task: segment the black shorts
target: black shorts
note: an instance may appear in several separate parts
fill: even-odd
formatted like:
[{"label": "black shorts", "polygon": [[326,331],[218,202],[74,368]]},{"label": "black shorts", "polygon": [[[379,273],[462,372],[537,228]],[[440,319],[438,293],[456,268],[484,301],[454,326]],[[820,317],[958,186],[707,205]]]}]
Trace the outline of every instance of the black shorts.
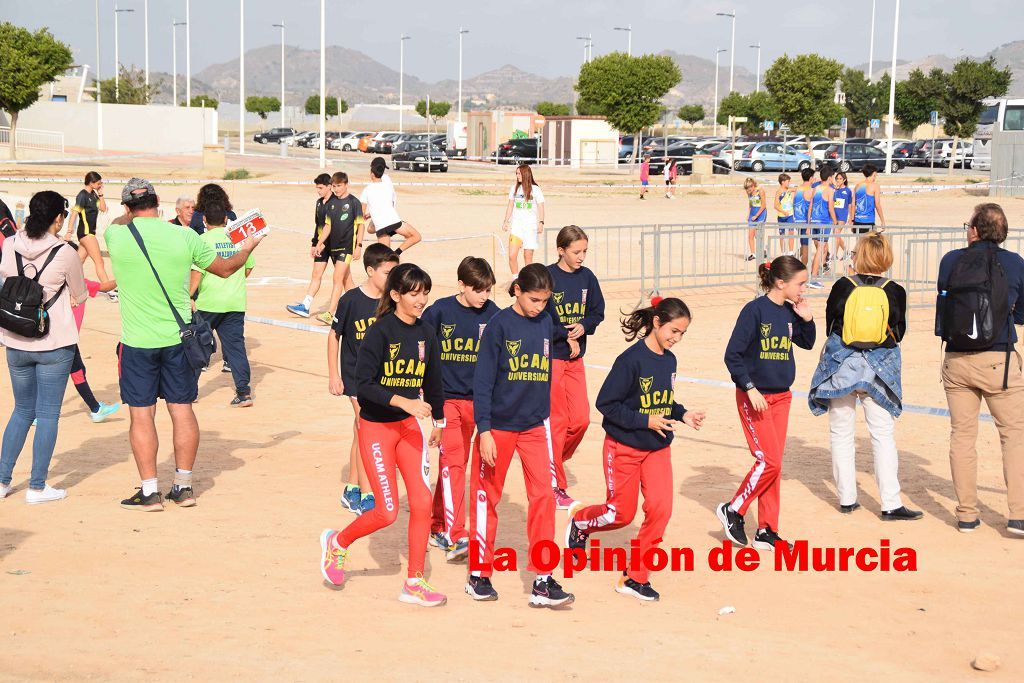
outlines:
[{"label": "black shorts", "polygon": [[388,237],[392,236],[397,233],[404,223],[403,220],[382,228],[376,229],[375,233],[377,237],[387,236]]},{"label": "black shorts", "polygon": [[319,256],[314,257],[314,263],[329,263],[336,264],[340,261],[344,263],[350,263],[352,259],[352,253],[347,253],[343,250],[335,250],[331,251],[325,248]]},{"label": "black shorts", "polygon": [[851,230],[852,233],[857,234],[865,234],[869,232],[874,229],[876,223],[859,223],[855,221]]},{"label": "black shorts", "polygon": [[121,399],[127,405],[133,407],[145,407],[155,405],[158,398],[163,398],[167,403],[190,404],[198,398],[198,384],[199,372],[191,367],[180,344],[159,348],[136,348],[119,343],[117,347],[119,382]]},{"label": "black shorts", "polygon": [[91,236],[96,237],[96,232],[91,228],[87,226],[85,220],[78,220],[77,227],[76,231],[79,242],[86,236]]}]

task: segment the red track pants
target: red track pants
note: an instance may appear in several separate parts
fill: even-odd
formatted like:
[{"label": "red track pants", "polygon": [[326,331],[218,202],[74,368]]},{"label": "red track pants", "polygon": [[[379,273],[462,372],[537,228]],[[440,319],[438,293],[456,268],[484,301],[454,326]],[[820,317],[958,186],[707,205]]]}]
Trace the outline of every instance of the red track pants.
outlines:
[{"label": "red track pants", "polygon": [[744,515],[753,499],[758,499],[758,529],[769,528],[777,532],[780,506],[781,472],[792,396],[790,392],[764,395],[769,408],[761,414],[753,409],[746,392],[737,389],[736,399],[743,430],[750,450],[755,459],[755,463],[742,482],[731,503],[731,508]]},{"label": "red track pants", "polygon": [[375,499],[375,508],[359,516],[339,534],[338,544],[346,549],[356,540],[394,523],[398,515],[398,492],[396,467],[401,473],[406,489],[410,513],[408,536],[408,578],[423,573],[430,525],[431,496],[428,482],[429,462],[427,440],[416,418],[409,417],[401,421],[386,423],[371,422],[360,418],[359,423],[360,456]]},{"label": "red track pants", "polygon": [[565,489],[567,485],[564,467],[564,462],[572,457],[582,440],[589,426],[590,414],[584,363],[582,357],[574,360],[552,360],[551,397],[551,415],[550,419],[557,488]]},{"label": "red track pants", "polygon": [[[514,453],[518,452],[523,470],[528,500],[527,521],[527,533],[530,550],[539,541],[554,541],[555,502],[552,488],[553,468],[549,430],[549,425],[547,421],[542,425],[522,432],[491,430],[497,449],[494,467],[484,465],[480,453],[479,436],[474,444],[471,484],[473,503],[470,512],[470,524],[474,531],[474,538],[479,544],[478,561],[487,568],[473,573],[489,577],[493,572],[490,566],[493,561],[498,519],[496,506],[501,499],[504,484]],[[531,560],[528,565],[528,571],[538,572]]]},{"label": "red track pants", "polygon": [[452,543],[468,537],[465,522],[465,503],[466,471],[475,425],[472,399],[447,399],[444,406],[446,427],[443,431],[439,459],[439,473],[434,492],[431,532],[444,532]]},{"label": "red track pants", "polygon": [[[603,467],[606,480],[607,500],[605,504],[589,506],[575,513],[576,522],[587,522],[585,530],[589,533],[618,529],[631,523],[636,513],[639,494],[643,494],[644,520],[637,535],[640,555],[660,543],[672,513],[673,483],[670,451],[668,447],[655,451],[645,451],[634,449],[606,436],[603,448]],[[640,583],[649,581],[649,572],[643,567],[636,571],[626,571],[629,577]]]}]

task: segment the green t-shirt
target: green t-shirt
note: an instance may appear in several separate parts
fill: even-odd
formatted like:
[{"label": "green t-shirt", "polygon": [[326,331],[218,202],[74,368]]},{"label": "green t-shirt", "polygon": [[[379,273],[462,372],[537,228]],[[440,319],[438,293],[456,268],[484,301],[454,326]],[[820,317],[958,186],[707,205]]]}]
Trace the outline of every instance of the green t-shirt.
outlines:
[{"label": "green t-shirt", "polygon": [[[243,269],[240,269],[226,279],[209,273],[203,273],[196,301],[197,310],[214,313],[241,312],[246,311],[246,280],[245,271],[254,267],[255,258],[250,254]],[[238,249],[231,241],[223,227],[209,229],[199,237],[219,256],[226,259],[237,253]],[[200,268],[193,266],[194,271]]]},{"label": "green t-shirt", "polygon": [[[180,344],[180,330],[147,261],[126,225],[109,225],[104,236],[118,287],[122,328],[121,343],[136,348],[160,348]],[[192,264],[206,269],[214,260],[217,253],[192,230],[180,228],[158,218],[135,218],[134,222],[169,296],[184,321],[191,322],[191,306],[188,288]]]}]

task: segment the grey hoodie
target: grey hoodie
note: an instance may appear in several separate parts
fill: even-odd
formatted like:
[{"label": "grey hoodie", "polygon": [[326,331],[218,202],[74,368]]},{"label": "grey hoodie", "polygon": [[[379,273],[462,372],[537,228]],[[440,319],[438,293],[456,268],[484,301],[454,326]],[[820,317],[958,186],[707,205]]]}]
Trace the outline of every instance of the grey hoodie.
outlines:
[{"label": "grey hoodie", "polygon": [[66,281],[67,285],[49,311],[51,322],[49,334],[39,339],[26,338],[0,328],[0,340],[9,348],[30,351],[48,351],[76,344],[80,340],[71,308],[72,301],[77,304],[87,299],[88,293],[84,278],[82,264],[76,251],[64,241],[49,233],[37,239],[31,239],[21,229],[16,235],[4,241],[0,261],[0,277],[7,278],[17,275],[16,252],[22,254],[25,275],[31,277],[36,273],[29,263],[41,267],[53,246],[61,245],[54,259],[44,270],[40,279],[47,300],[53,296]]}]

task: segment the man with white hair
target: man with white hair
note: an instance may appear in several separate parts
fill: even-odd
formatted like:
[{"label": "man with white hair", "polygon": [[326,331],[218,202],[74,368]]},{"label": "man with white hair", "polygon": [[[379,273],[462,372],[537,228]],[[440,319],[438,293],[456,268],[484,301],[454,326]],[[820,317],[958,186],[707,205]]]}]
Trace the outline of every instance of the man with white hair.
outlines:
[{"label": "man with white hair", "polygon": [[175,211],[176,217],[169,223],[180,226],[189,226],[191,220],[194,212],[195,202],[193,198],[185,196],[177,198],[175,206]]}]

